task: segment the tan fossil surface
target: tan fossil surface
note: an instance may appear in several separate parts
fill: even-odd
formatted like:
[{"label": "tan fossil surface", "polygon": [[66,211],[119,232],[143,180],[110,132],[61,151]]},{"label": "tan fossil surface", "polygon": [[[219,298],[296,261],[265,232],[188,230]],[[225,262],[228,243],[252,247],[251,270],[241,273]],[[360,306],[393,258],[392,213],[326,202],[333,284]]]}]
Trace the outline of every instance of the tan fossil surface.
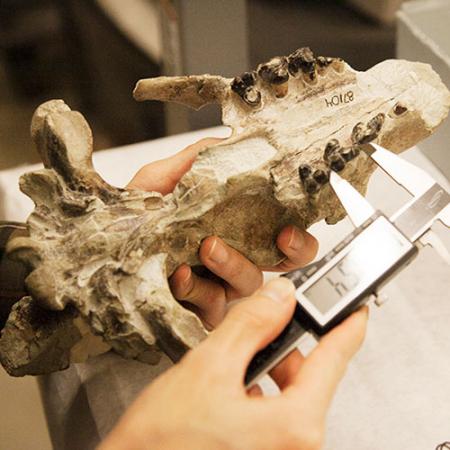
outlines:
[{"label": "tan fossil surface", "polygon": [[20,187],[36,204],[28,220],[29,237],[15,238],[9,245],[10,255],[27,262],[32,270],[26,281],[30,295],[16,304],[0,339],[0,361],[11,375],[47,373],[65,368],[70,363],[111,348],[124,357],[156,364],[162,350],[175,360],[202,340],[207,333],[198,317],[175,300],[166,280],[180,264],[199,265],[198,248],[205,237],[216,234],[257,264],[266,266],[278,263],[282,258],[275,244],[276,236],[287,223],[305,228],[322,219],[333,224],[346,215],[328,182],[330,170],[337,171],[363,193],[375,167],[360,146],[374,141],[398,153],[430,135],[446,117],[450,106],[450,93],[429,65],[399,60],[384,61],[365,72],[357,72],[338,58],[315,57],[308,48],[301,48],[287,57],[278,57],[234,79],[210,75],[156,78],[139,81],[133,94],[137,100],[174,101],[197,109],[209,103],[221,103],[224,121],[233,131],[230,137],[203,150],[171,194],[119,189],[104,182],[92,166],[92,135],[86,120],[60,100],[47,101],[37,109],[32,120],[32,136],[46,168],[21,176]]}]

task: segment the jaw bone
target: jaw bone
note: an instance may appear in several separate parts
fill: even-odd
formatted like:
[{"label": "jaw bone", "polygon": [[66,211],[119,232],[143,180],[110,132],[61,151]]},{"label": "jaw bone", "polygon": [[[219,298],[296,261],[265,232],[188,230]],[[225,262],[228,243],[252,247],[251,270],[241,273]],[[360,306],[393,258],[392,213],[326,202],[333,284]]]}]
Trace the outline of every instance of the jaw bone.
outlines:
[{"label": "jaw bone", "polygon": [[373,141],[397,152],[410,147],[433,132],[446,116],[450,105],[450,94],[430,66],[406,61],[386,61],[365,72],[356,72],[340,59],[315,57],[309,49],[303,47],[287,57],[278,57],[234,79],[212,76],[162,77],[139,81],[134,92],[136,100],[175,101],[197,109],[215,101],[222,105],[224,123],[232,128],[231,137],[202,151],[171,194],[118,189],[103,181],[92,166],[92,136],[85,119],[58,99],[39,106],[33,118],[32,135],[46,168],[21,176],[21,188],[37,205],[28,220],[29,238],[16,238],[10,243],[9,252],[32,267],[26,283],[30,294],[15,306],[0,339],[0,360],[11,375],[46,373],[64,368],[79,355],[88,356],[82,342],[88,341],[93,353],[112,348],[124,357],[155,363],[162,349],[175,361],[188,349],[198,344],[208,334],[199,319],[174,299],[166,281],[180,263],[199,265],[198,249],[205,236],[217,235],[257,264],[267,266],[280,262],[283,257],[276,248],[275,239],[284,225],[291,224],[306,228],[322,218],[333,224],[346,215],[328,182],[330,170],[336,170],[363,194],[375,166],[361,149],[361,145]]}]

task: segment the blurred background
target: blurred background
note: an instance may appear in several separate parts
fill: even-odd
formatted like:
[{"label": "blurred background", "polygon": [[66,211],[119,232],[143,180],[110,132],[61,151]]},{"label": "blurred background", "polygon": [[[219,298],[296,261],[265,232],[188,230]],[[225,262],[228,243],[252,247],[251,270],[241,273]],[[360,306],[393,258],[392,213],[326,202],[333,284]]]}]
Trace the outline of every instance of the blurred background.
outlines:
[{"label": "blurred background", "polygon": [[[397,44],[395,14],[402,0],[106,0],[0,0],[0,170],[40,161],[29,137],[29,125],[34,109],[48,99],[62,98],[74,109],[83,113],[93,129],[95,150],[99,150],[151,139],[221,123],[219,112],[213,105],[198,112],[154,102],[137,103],[132,97],[132,91],[137,79],[161,75],[216,73],[228,76],[235,76],[276,55],[287,55],[299,47],[308,46],[318,55],[341,57],[356,69],[364,70],[385,59],[395,57]],[[0,367],[0,450],[47,450],[51,447],[34,378],[10,379]],[[404,49],[400,56],[420,59],[415,48],[411,56]],[[437,26],[432,29],[442,36]],[[448,28],[445,19],[442,26]]]},{"label": "blurred background", "polygon": [[168,74],[217,73],[232,77],[276,55],[285,55],[302,46],[309,46],[317,55],[340,56],[357,69],[362,70],[395,55],[395,39],[394,14],[402,0],[298,0],[294,1],[256,0],[196,0],[190,1],[142,0],[0,0],[0,169],[39,160],[29,138],[29,125],[34,108],[47,99],[62,98],[73,108],[83,113],[93,129],[96,149],[108,148],[220,123],[219,112],[213,106],[194,114],[175,107],[165,111],[164,105],[154,102],[137,103],[132,97],[132,89],[139,78]]}]

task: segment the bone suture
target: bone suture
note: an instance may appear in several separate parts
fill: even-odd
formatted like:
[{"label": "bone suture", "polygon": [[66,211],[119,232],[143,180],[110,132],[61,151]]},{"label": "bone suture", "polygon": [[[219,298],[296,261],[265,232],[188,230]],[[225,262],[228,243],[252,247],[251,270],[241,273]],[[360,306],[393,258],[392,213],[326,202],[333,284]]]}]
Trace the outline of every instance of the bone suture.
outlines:
[{"label": "bone suture", "polygon": [[180,264],[200,265],[198,251],[203,239],[212,235],[218,236],[257,265],[272,266],[284,260],[276,245],[277,235],[285,225],[291,224],[305,229],[321,219],[334,224],[346,215],[328,182],[331,170],[337,171],[364,195],[375,165],[360,147],[369,142],[376,142],[397,153],[428,137],[446,117],[450,106],[450,94],[436,73],[426,64],[392,60],[383,62],[365,72],[357,72],[339,58],[315,57],[310,48],[302,48],[285,57],[277,57],[234,79],[211,75],[168,77],[140,80],[134,91],[135,100],[173,101],[197,109],[214,102],[221,104],[224,124],[232,129],[231,137],[205,148],[171,194],[114,188],[104,181],[92,166],[92,135],[86,120],[60,100],[47,101],[37,109],[32,120],[32,136],[45,168],[21,176],[20,189],[34,201],[36,207],[27,222],[29,237],[16,238],[8,244],[9,255],[29,264],[31,272],[26,281],[29,294],[14,307],[0,338],[0,361],[10,375],[41,374],[63,369],[71,363],[111,349],[125,358],[133,358],[155,365],[163,351],[175,361],[207,336],[207,330],[198,317],[175,300],[166,281]]}]

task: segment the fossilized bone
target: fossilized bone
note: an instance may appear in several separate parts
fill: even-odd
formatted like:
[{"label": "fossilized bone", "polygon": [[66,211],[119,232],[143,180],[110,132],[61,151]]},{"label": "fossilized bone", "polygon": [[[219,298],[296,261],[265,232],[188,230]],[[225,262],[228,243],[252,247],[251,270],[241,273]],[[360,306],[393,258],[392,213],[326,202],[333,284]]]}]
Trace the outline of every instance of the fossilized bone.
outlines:
[{"label": "fossilized bone", "polygon": [[21,190],[34,200],[36,206],[28,221],[29,237],[13,239],[9,247],[10,254],[28,263],[33,269],[26,281],[30,295],[15,306],[0,340],[0,358],[7,371],[14,375],[43,373],[64,368],[80,352],[87,356],[82,344],[94,334],[101,337],[103,351],[111,347],[121,355],[151,363],[157,361],[161,349],[174,359],[199,343],[207,334],[200,320],[173,298],[166,280],[180,264],[199,265],[198,250],[203,238],[216,234],[257,264],[266,266],[278,263],[283,258],[275,246],[275,238],[284,225],[293,224],[305,228],[322,219],[334,223],[344,217],[344,212],[328,183],[330,169],[338,171],[363,194],[374,167],[360,146],[373,140],[396,152],[406,149],[432,133],[449,112],[450,95],[437,74],[426,64],[390,60],[379,64],[366,72],[356,72],[340,59],[316,57],[305,47],[287,57],[276,58],[241,76],[231,79],[215,76],[162,77],[139,81],[134,92],[136,100],[174,101],[195,108],[214,102],[222,104],[224,123],[232,128],[231,137],[202,151],[190,171],[183,177],[172,194],[124,190],[107,185],[95,171],[91,163],[92,137],[89,127],[81,114],[70,110],[60,99],[48,102],[37,108],[30,130],[46,168],[21,176]]}]

